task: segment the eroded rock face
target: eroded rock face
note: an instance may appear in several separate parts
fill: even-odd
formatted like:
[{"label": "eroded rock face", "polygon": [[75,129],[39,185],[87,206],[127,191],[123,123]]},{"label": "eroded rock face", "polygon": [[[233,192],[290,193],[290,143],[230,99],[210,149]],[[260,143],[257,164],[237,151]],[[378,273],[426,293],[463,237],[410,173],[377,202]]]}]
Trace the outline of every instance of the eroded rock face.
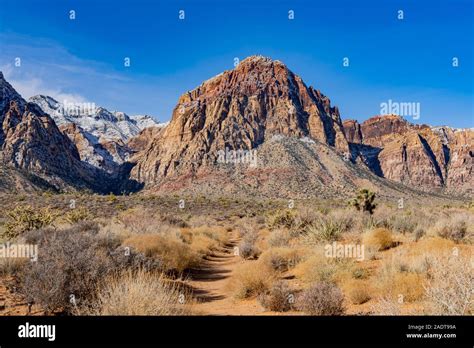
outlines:
[{"label": "eroded rock face", "polygon": [[162,126],[157,126],[149,127],[144,129],[137,135],[131,138],[127,143],[128,148],[134,153],[142,151],[148,148],[152,141],[156,139],[163,131],[166,125]]},{"label": "eroded rock face", "polygon": [[59,130],[54,121],[33,103],[28,103],[16,93],[12,86],[8,83],[0,72],[0,85],[2,93],[0,104],[4,106],[0,113],[1,128],[0,133],[0,158],[3,165],[22,170],[35,175],[55,185],[62,187],[71,185],[84,186],[91,183],[91,173],[81,164],[78,151],[72,142]]},{"label": "eroded rock face", "polygon": [[309,137],[332,147],[341,153],[349,151],[348,144],[345,138],[339,113],[337,107],[331,107],[329,99],[311,87],[307,87],[299,76],[295,75],[281,62],[258,56],[253,56],[244,60],[233,70],[225,72],[205,82],[195,89],[182,95],[175,108],[169,125],[150,143],[149,147],[136,157],[136,165],[132,172],[133,177],[146,183],[159,183],[163,178],[193,170],[202,166],[215,163],[219,152],[226,149],[241,150],[248,150],[256,148],[274,135],[281,135],[299,137]]},{"label": "eroded rock face", "polygon": [[[36,104],[26,102],[3,77],[0,72],[0,87],[2,92],[0,102],[3,107],[0,111],[0,165],[4,168],[3,170],[17,176],[23,182],[29,180],[32,186],[66,190],[75,189],[88,189],[100,192],[112,192],[114,184],[104,172],[82,161],[77,147],[58,127],[52,118],[47,114]],[[75,136],[80,136],[76,131]]]},{"label": "eroded rock face", "polygon": [[78,148],[81,160],[112,175],[116,174],[118,169],[134,152],[125,144],[132,138],[139,135],[140,131],[148,127],[155,127],[162,128],[164,124],[156,122],[151,116],[145,115],[130,116],[123,112],[111,112],[102,107],[96,107],[94,103],[79,104],[61,103],[51,97],[42,95],[36,95],[28,100],[38,105],[42,111],[50,116],[60,128]]},{"label": "eroded rock face", "polygon": [[360,156],[372,171],[383,177],[405,184],[425,190],[442,189],[455,193],[472,194],[473,172],[473,157],[472,148],[474,131],[470,130],[455,130],[448,127],[431,127],[424,125],[415,125],[411,124],[399,116],[391,115],[373,117],[359,125],[357,121],[350,120],[344,121],[345,132],[352,149],[356,156]]},{"label": "eroded rock face", "polygon": [[446,155],[449,159],[447,170],[448,173],[446,183],[447,188],[452,191],[460,191],[474,193],[474,151],[473,147],[474,141],[474,130],[460,130],[454,131],[448,128],[443,131],[446,133],[450,133],[450,139],[445,151]]},{"label": "eroded rock face", "polygon": [[85,162],[97,168],[102,169],[113,176],[116,173],[121,164],[125,162],[132,153],[132,150],[124,143],[120,140],[113,140],[99,139],[93,135],[85,131],[80,127],[73,123],[60,125],[59,128],[76,146],[79,152],[80,160]]}]

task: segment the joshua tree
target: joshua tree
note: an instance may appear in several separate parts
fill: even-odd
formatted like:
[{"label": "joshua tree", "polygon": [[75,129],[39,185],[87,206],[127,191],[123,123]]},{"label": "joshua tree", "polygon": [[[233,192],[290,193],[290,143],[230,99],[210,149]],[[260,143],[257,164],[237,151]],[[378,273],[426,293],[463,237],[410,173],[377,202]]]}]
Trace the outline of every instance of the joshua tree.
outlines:
[{"label": "joshua tree", "polygon": [[368,189],[361,189],[355,198],[350,201],[349,204],[355,207],[358,211],[368,212],[371,216],[376,207],[376,203],[374,203],[376,195],[375,192],[373,192]]}]

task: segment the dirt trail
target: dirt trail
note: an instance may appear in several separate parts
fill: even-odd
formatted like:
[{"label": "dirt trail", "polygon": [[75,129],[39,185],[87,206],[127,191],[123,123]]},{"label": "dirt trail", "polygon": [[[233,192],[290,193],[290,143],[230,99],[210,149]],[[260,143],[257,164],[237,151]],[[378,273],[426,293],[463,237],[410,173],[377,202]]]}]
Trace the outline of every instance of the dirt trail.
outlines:
[{"label": "dirt trail", "polygon": [[229,288],[228,283],[235,269],[242,261],[240,257],[234,254],[234,247],[238,245],[239,239],[233,236],[225,247],[206,258],[200,268],[191,272],[187,283],[192,289],[196,302],[193,306],[193,311],[199,315],[260,315],[264,314],[262,307],[258,304],[256,300],[235,300]]}]

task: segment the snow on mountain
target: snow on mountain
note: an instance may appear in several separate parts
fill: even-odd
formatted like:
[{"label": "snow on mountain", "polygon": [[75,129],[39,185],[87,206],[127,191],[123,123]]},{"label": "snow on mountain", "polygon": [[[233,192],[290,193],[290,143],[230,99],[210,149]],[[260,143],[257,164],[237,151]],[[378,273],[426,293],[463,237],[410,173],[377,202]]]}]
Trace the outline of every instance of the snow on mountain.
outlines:
[{"label": "snow on mountain", "polygon": [[37,95],[28,100],[37,105],[53,119],[59,128],[77,147],[81,160],[93,166],[104,170],[109,173],[117,173],[120,165],[127,161],[130,155],[134,152],[127,144],[130,139],[138,135],[143,129],[151,127],[162,127],[166,124],[157,123],[151,116],[145,115],[130,116],[123,112],[115,111],[111,112],[102,107],[98,107],[93,103],[61,103],[49,96]]},{"label": "snow on mountain", "polygon": [[29,101],[37,104],[44,112],[49,114],[54,120],[58,126],[65,125],[72,123],[82,128],[84,131],[89,133],[101,140],[126,142],[132,137],[140,133],[144,128],[161,125],[154,120],[151,116],[143,115],[130,116],[123,112],[111,112],[103,107],[97,106],[93,103],[68,103],[67,101],[61,103],[51,97],[42,95],[37,95],[30,98]]}]

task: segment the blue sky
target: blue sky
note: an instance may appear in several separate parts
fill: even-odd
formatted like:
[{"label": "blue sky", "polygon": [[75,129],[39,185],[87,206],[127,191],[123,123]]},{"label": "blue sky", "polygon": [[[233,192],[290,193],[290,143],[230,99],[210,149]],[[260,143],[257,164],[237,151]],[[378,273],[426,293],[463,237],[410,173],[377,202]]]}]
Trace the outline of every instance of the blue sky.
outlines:
[{"label": "blue sky", "polygon": [[[397,0],[372,1],[326,0],[136,0],[132,1],[64,0],[0,0],[0,68],[15,87],[26,97],[36,94],[48,94],[60,100],[94,102],[111,110],[118,110],[133,114],[149,114],[161,121],[168,120],[179,96],[214,75],[233,68],[234,58],[243,59],[249,55],[260,54],[281,60],[308,84],[322,90],[340,110],[342,117],[363,120],[380,113],[380,104],[388,101],[420,103],[420,118],[411,122],[438,125],[445,124],[455,127],[474,127],[474,80],[473,76],[474,24],[474,0],[401,1]],[[404,10],[404,20],[397,20],[397,10]],[[131,67],[124,67],[124,57],[131,57]],[[459,57],[459,67],[452,67],[452,57]],[[76,20],[69,20],[69,10],[76,11]],[[185,10],[185,20],[178,19],[178,10]],[[16,56],[21,58],[21,67],[14,66]],[[343,57],[349,58],[349,67],[343,67]],[[295,18],[288,20],[288,10],[293,10]]]}]

